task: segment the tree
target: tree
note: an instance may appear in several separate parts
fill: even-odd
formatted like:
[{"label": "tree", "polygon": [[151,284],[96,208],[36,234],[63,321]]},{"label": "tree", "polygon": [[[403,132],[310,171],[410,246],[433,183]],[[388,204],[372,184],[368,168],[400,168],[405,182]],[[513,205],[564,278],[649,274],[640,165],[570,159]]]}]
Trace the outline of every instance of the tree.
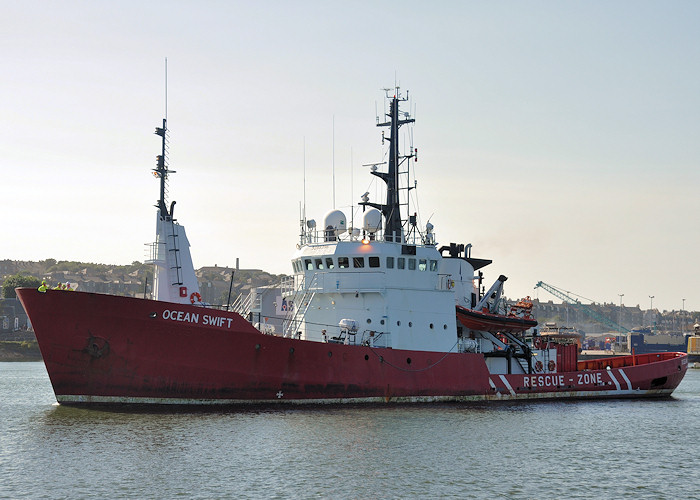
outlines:
[{"label": "tree", "polygon": [[16,298],[15,287],[37,287],[41,285],[41,280],[33,276],[18,272],[17,274],[7,277],[4,281],[2,287],[2,294],[4,298]]}]

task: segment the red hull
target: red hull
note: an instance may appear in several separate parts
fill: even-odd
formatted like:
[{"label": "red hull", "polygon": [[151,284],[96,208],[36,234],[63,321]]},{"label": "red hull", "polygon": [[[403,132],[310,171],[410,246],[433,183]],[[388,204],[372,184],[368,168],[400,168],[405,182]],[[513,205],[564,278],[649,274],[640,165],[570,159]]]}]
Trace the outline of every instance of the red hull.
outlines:
[{"label": "red hull", "polygon": [[538,325],[537,320],[510,316],[500,315],[477,311],[460,306],[456,306],[457,318],[466,327],[474,330],[491,332],[492,333],[504,332],[513,333],[519,333]]},{"label": "red hull", "polygon": [[680,382],[687,368],[687,356],[679,353],[667,353],[657,361],[627,367],[531,376],[489,374],[483,355],[472,353],[450,353],[410,351],[312,342],[261,334],[238,314],[193,306],[81,292],[49,291],[42,293],[34,289],[18,289],[18,295],[30,318],[58,401],[71,404],[112,403],[202,404],[415,401],[447,401],[563,397],[593,397],[656,396],[670,394]]}]

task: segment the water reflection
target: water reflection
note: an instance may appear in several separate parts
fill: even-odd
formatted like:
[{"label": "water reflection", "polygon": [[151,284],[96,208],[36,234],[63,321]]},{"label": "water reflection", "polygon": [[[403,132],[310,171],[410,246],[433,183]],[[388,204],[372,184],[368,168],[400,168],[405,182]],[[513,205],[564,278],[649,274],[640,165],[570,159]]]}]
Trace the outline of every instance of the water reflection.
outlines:
[{"label": "water reflection", "polygon": [[[540,498],[545,490],[550,497],[669,498],[690,496],[683,486],[700,465],[695,454],[687,454],[688,430],[700,426],[700,371],[688,374],[673,399],[659,400],[501,403],[376,406],[201,408],[182,407],[84,408],[56,405],[44,371],[35,368],[0,379],[0,403],[3,419],[0,428],[0,497],[171,498],[176,496],[209,498],[312,497],[356,498],[379,497]],[[664,478],[647,472],[651,470],[661,471]]]}]

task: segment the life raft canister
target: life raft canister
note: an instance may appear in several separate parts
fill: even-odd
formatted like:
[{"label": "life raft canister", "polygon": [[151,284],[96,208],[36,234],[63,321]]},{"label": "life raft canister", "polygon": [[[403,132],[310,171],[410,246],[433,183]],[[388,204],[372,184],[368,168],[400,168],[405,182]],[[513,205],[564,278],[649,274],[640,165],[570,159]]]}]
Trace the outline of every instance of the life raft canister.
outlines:
[{"label": "life raft canister", "polygon": [[193,292],[190,296],[190,300],[191,304],[195,304],[195,300],[196,301],[201,303],[203,301],[199,292]]},{"label": "life raft canister", "polygon": [[556,367],[556,364],[554,360],[550,360],[548,364],[548,370],[551,372],[555,371]]}]

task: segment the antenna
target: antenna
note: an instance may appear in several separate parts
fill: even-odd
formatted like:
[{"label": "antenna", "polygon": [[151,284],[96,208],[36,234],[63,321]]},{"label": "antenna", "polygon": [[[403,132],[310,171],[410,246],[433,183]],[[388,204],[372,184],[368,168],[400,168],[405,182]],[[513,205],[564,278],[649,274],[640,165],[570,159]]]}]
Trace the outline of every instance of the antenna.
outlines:
[{"label": "antenna", "polygon": [[350,150],[350,175],[351,179],[350,186],[350,198],[351,220],[351,225],[354,230],[354,211],[353,188],[353,151],[351,145]]},{"label": "antenna", "polygon": [[166,122],[167,120],[167,111],[168,107],[167,98],[168,93],[167,92],[167,56],[165,59],[165,111],[164,113],[165,117]]},{"label": "antenna", "polygon": [[336,207],[335,196],[335,117],[333,114],[332,125],[332,185],[333,183],[332,190],[333,202],[332,204],[334,211]]},{"label": "antenna", "polygon": [[303,155],[302,153],[303,161],[302,177],[303,181],[303,200],[299,202],[300,230],[300,243],[302,246],[307,238],[306,209],[306,155],[305,136],[303,136]]},{"label": "antenna", "polygon": [[[303,221],[301,225],[305,225],[306,221],[306,211],[305,213],[306,207],[306,170],[305,147],[305,135],[303,138],[303,197],[302,218]],[[302,227],[302,232],[306,231]]]}]

